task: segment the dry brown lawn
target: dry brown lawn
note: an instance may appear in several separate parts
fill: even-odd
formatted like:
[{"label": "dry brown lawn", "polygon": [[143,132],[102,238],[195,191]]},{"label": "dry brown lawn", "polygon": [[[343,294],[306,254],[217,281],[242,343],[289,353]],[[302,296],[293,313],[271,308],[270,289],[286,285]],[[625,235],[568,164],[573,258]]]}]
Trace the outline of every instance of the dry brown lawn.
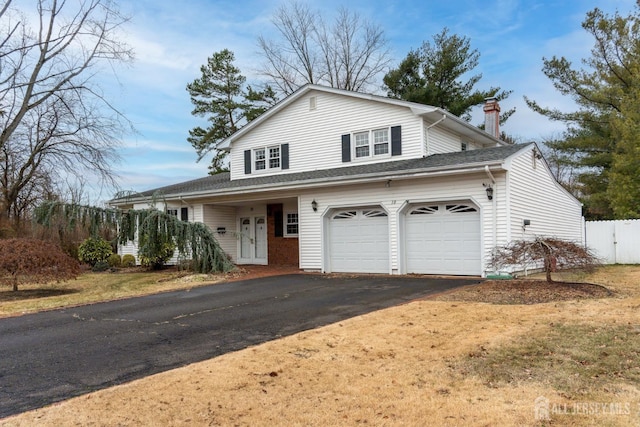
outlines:
[{"label": "dry brown lawn", "polygon": [[[496,304],[458,300],[455,293],[438,298],[415,301],[281,339],[70,400],[0,421],[2,426],[136,426],[140,425],[231,426],[283,425],[300,426],[354,425],[513,426],[640,426],[640,359],[629,344],[640,343],[640,267],[614,266],[580,279],[604,285],[615,292],[614,296],[532,304]],[[624,370],[612,366],[588,379],[570,365],[590,363],[587,354],[599,355],[622,352],[616,363],[624,363]],[[627,334],[607,336],[618,343],[589,341],[590,331],[623,330]],[[540,397],[547,398],[550,420],[535,419],[535,400]],[[537,346],[548,341],[558,346],[531,357]],[[584,360],[567,358],[565,351],[575,349],[585,353]],[[512,375],[507,380],[497,374],[512,366]],[[547,376],[535,362],[549,361]],[[560,324],[562,335],[554,334]],[[560,386],[556,379],[566,378]]]}]

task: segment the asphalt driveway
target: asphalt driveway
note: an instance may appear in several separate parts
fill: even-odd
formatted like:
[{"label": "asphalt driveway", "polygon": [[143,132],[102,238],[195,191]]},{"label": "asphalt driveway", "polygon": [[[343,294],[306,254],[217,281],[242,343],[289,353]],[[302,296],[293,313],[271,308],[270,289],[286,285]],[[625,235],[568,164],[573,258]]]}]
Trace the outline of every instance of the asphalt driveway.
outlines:
[{"label": "asphalt driveway", "polygon": [[178,367],[288,335],[461,286],[476,283],[481,279],[449,279],[389,276],[331,276],[295,274],[235,282],[192,289],[34,314],[0,320],[0,418],[44,406],[58,401]]}]

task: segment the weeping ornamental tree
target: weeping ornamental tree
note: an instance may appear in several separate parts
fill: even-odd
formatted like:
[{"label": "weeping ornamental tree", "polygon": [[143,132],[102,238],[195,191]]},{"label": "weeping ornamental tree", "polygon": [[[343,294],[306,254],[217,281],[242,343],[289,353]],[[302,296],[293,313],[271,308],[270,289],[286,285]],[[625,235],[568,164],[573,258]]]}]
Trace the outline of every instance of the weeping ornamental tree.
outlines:
[{"label": "weeping ornamental tree", "polygon": [[123,245],[137,240],[140,256],[152,258],[162,251],[166,244],[175,245],[180,257],[192,260],[192,270],[201,273],[225,272],[236,268],[221,247],[208,227],[201,223],[181,221],[175,216],[156,209],[130,210],[126,211],[57,202],[48,202],[39,206],[34,213],[34,221],[47,227],[60,222],[67,228],[81,227],[88,229],[94,236],[100,228],[111,227],[117,230],[118,243]]},{"label": "weeping ornamental tree", "polygon": [[590,249],[576,243],[552,237],[537,236],[531,240],[516,240],[504,246],[495,248],[489,260],[489,265],[498,271],[504,267],[512,267],[518,269],[530,267],[542,267],[546,275],[547,282],[553,282],[551,273],[555,271],[572,269],[577,270],[591,271],[596,267],[600,265],[600,261]]}]

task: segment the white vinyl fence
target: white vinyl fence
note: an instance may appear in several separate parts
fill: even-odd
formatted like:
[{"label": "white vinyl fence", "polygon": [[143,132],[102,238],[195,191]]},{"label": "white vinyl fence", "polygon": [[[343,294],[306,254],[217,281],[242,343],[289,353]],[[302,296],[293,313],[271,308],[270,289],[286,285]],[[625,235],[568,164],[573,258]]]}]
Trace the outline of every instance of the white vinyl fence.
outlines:
[{"label": "white vinyl fence", "polygon": [[594,251],[596,255],[600,257],[605,264],[640,264],[640,220],[636,219],[634,220],[598,221],[587,221],[585,227],[586,245]]}]

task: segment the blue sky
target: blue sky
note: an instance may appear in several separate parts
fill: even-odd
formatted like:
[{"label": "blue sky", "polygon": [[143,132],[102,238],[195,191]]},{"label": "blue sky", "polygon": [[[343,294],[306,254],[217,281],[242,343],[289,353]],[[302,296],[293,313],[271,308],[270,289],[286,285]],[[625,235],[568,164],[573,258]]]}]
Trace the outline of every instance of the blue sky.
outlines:
[{"label": "blue sky", "polygon": [[[220,0],[136,0],[121,4],[122,10],[133,18],[125,28],[127,41],[136,50],[136,62],[115,68],[117,79],[106,79],[104,87],[113,103],[127,115],[137,129],[137,135],[127,135],[120,153],[123,161],[116,166],[121,189],[139,191],[205,176],[210,156],[197,163],[195,151],[186,140],[190,129],[205,122],[191,115],[192,108],[185,86],[199,76],[199,68],[213,52],[226,48],[235,52],[237,65],[250,82],[261,81],[255,70],[260,60],[256,40],[259,35],[269,36],[273,31],[270,19],[283,0]],[[633,9],[634,0],[490,0],[482,1],[460,0],[436,1],[325,0],[309,3],[329,19],[342,4],[384,27],[395,66],[411,50],[447,26],[455,34],[467,36],[481,55],[479,67],[475,71],[484,74],[477,88],[495,86],[514,91],[501,105],[505,109],[516,106],[517,111],[502,129],[524,141],[543,139],[560,133],[564,129],[561,124],[551,122],[528,109],[523,100],[524,94],[541,104],[567,110],[572,108],[571,100],[560,95],[541,71],[542,57],[564,56],[575,62],[589,55],[593,41],[581,27],[586,12],[596,7],[610,13],[618,10],[625,15]],[[482,122],[481,113],[475,113],[473,123]],[[102,194],[101,198],[108,199],[112,194]]]}]

